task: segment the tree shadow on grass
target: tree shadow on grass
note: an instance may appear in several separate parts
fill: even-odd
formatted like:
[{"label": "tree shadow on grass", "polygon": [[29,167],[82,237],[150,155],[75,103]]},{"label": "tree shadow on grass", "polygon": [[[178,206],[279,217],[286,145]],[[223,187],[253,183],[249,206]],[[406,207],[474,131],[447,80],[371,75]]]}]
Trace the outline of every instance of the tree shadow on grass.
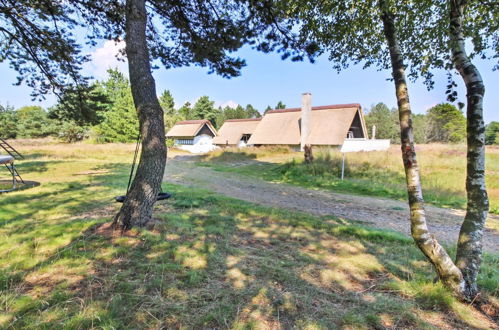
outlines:
[{"label": "tree shadow on grass", "polygon": [[21,174],[22,175],[25,173],[43,173],[48,171],[50,164],[50,166],[62,163],[64,161],[60,161],[52,160],[50,161],[24,161],[17,163],[16,162],[16,167]]},{"label": "tree shadow on grass", "polygon": [[47,258],[24,272],[17,283],[7,289],[15,303],[7,304],[11,327],[28,327],[35,324],[51,327],[83,328],[90,327],[141,328],[304,328],[308,327],[329,328],[349,327],[358,328],[416,328],[432,326],[476,327],[476,323],[455,312],[452,305],[442,311],[436,310],[430,298],[410,298],[397,283],[409,283],[418,277],[427,281],[434,273],[408,239],[397,234],[367,229],[359,226],[345,225],[335,219],[326,222],[303,214],[261,207],[205,192],[169,185],[167,190],[174,193],[172,199],[158,205],[152,227],[146,230],[132,230],[123,236],[102,222],[110,219],[74,219],[74,224],[87,223],[86,229],[67,227],[76,234]]},{"label": "tree shadow on grass", "polygon": [[113,197],[118,190],[124,189],[126,182],[124,171],[125,167],[122,163],[103,166],[95,166],[95,170],[107,169],[106,174],[100,174],[73,181],[50,183],[28,190],[2,195],[0,199],[0,268],[0,288],[18,285],[24,277],[35,269],[41,267],[58,255],[59,246],[64,246],[79,235],[96,221],[110,216],[117,208],[113,201]]},{"label": "tree shadow on grass", "polygon": [[[53,217],[57,217],[59,212],[66,216],[70,216],[88,210],[103,206],[112,202],[114,195],[119,188],[124,189],[126,186],[126,178],[123,173],[124,165],[112,165],[110,166],[97,166],[93,169],[98,172],[105,168],[109,173],[89,176],[83,180],[64,182],[47,183],[36,189],[28,190],[10,194],[2,195],[0,202],[0,207],[2,210],[2,219],[0,219],[0,227],[6,226],[18,221],[22,220],[29,226],[29,220],[33,220],[44,217],[48,214]],[[121,174],[114,174],[117,170]],[[22,226],[20,226],[17,230],[22,230]]]}]

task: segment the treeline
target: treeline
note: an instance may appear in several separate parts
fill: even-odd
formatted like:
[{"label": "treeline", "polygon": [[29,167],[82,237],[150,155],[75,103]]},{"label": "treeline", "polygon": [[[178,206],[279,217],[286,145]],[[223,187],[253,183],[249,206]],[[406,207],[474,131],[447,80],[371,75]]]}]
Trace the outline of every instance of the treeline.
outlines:
[{"label": "treeline", "polygon": [[[0,106],[0,137],[7,138],[37,138],[53,136],[68,142],[72,142],[90,138],[98,143],[113,142],[127,142],[134,141],[138,134],[138,120],[131,92],[129,80],[122,73],[115,69],[110,69],[108,72],[109,78],[103,81],[97,81],[87,87],[73,90],[66,90],[56,105],[46,110],[39,106],[28,106],[16,109],[10,106]],[[177,122],[182,120],[201,119],[210,120],[215,127],[219,128],[226,119],[249,118],[256,118],[261,117],[260,112],[251,105],[233,107],[215,107],[215,102],[210,100],[208,96],[202,96],[193,105],[187,102],[177,109],[173,97],[169,91],[164,91],[158,99],[164,111],[166,131]]]},{"label": "treeline", "polygon": [[[16,138],[37,138],[53,136],[68,142],[72,142],[90,138],[98,143],[113,142],[133,142],[138,136],[138,121],[129,82],[125,75],[115,69],[110,69],[108,78],[103,81],[97,81],[85,88],[77,90],[66,90],[56,105],[46,110],[39,106],[27,106],[17,109],[10,106],[0,106],[0,137],[9,139]],[[228,119],[251,118],[261,118],[260,112],[250,104],[243,107],[239,105],[235,107],[215,107],[215,102],[203,95],[193,104],[187,102],[176,109],[174,99],[169,91],[164,91],[158,99],[164,111],[166,131],[170,129],[175,123],[182,120],[203,119],[210,120],[217,129]],[[414,135],[416,143],[460,143],[466,140],[466,120],[462,112],[451,104],[443,103],[428,109],[427,114],[413,114]],[[397,109],[390,109],[383,103],[378,103],[366,111],[365,119],[370,134],[374,124],[376,128],[376,139],[389,139],[394,143],[400,143],[400,129]],[[499,122],[491,122],[486,129],[486,144],[499,144]],[[265,111],[287,107],[280,100],[274,108],[268,106]]]},{"label": "treeline", "polygon": [[[238,105],[235,108],[227,106],[222,108],[223,107],[214,107],[214,101],[210,100],[208,96],[202,96],[193,105],[189,102],[184,103],[178,110],[173,107],[173,99],[168,91],[166,90],[160,98],[160,103],[165,111],[165,125],[167,130],[173,126],[178,120],[204,119],[209,120],[217,129],[221,127],[224,122],[228,119],[251,118],[257,118],[261,117],[261,113],[250,104],[245,107]],[[169,106],[165,108],[165,100],[168,100]]]},{"label": "treeline", "polygon": [[[465,142],[466,136],[466,119],[461,111],[453,105],[448,103],[441,103],[427,110],[426,114],[412,114],[415,142],[420,144],[425,143],[460,143]],[[376,138],[381,139],[390,139],[392,143],[400,143],[400,130],[398,110],[396,108],[390,109],[383,103],[378,103],[366,111],[365,119],[370,135],[374,124],[376,127]],[[486,144],[499,144],[499,122],[492,122],[486,126]]]}]

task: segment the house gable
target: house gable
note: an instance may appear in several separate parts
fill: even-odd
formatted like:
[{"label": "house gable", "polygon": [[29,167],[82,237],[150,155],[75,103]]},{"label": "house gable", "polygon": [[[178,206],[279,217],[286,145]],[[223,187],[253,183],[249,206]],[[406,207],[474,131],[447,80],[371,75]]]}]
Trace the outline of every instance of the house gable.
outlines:
[{"label": "house gable", "polygon": [[216,136],[212,129],[206,124],[204,124],[202,128],[196,133],[196,136],[203,135],[203,134],[208,135],[212,137]]}]

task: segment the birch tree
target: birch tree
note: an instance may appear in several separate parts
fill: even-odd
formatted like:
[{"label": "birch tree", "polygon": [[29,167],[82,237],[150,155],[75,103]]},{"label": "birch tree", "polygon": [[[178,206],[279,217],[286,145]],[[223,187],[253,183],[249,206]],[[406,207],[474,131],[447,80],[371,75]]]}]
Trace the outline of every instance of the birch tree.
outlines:
[{"label": "birch tree", "polygon": [[[471,61],[466,52],[465,45],[464,23],[468,1],[464,0],[450,0],[450,13],[449,34],[452,62],[464,81],[466,87],[467,109],[467,174],[466,179],[467,201],[466,215],[459,234],[456,262],[463,275],[465,283],[466,296],[471,297],[475,296],[478,291],[476,281],[480,267],[482,255],[482,242],[483,232],[489,209],[489,203],[485,181],[485,125],[483,117],[483,100],[485,92],[484,82],[477,68]],[[494,24],[498,25],[499,15],[496,15]],[[496,2],[496,14],[499,13]],[[499,37],[496,33],[496,42]]]},{"label": "birch tree", "polygon": [[[420,4],[420,10],[408,12],[410,19],[426,24],[425,30],[418,34],[405,35],[405,47],[412,50],[407,52],[408,61],[412,66],[414,72],[424,77],[429,87],[433,85],[432,76],[433,69],[444,69],[448,71],[449,83],[446,91],[449,101],[458,101],[460,97],[455,89],[456,85],[452,71],[456,71],[463,81],[466,92],[466,117],[467,166],[466,185],[467,201],[466,214],[460,231],[457,248],[456,263],[463,276],[464,284],[464,296],[470,299],[478,293],[476,282],[481,262],[483,231],[487,217],[489,205],[485,182],[485,128],[483,116],[483,100],[485,96],[485,86],[477,67],[473,64],[472,59],[477,58],[495,60],[494,68],[498,69],[497,59],[499,55],[499,6],[490,1],[466,0],[426,1]],[[471,46],[470,50],[466,50],[466,44]]]},{"label": "birch tree", "polygon": [[[456,262],[452,259],[428,229],[418,162],[414,146],[414,130],[407,82],[407,78],[423,77],[429,88],[433,87],[432,68],[445,66],[452,45],[454,61],[463,58],[464,39],[459,34],[459,16],[462,20],[462,2],[455,0],[451,4],[426,0],[397,2],[389,0],[349,1],[330,0],[312,4],[299,1],[288,1],[290,10],[286,14],[299,20],[301,38],[315,42],[319,48],[318,54],[327,54],[337,71],[359,62],[365,67],[374,66],[391,71],[397,100],[400,123],[402,157],[405,171],[410,213],[411,234],[416,244],[433,265],[440,280],[463,299],[472,299],[477,292],[476,281],[482,251],[481,240],[488,205],[484,181],[484,164],[482,144],[483,130],[483,120],[481,110],[476,110],[481,104],[482,96],[478,76],[469,64],[462,69],[471,85],[475,88],[473,94],[468,96],[468,172],[467,185],[468,201],[467,214],[461,229]],[[472,25],[470,30],[478,43],[484,40],[479,28]],[[445,9],[451,7],[451,23],[449,27],[449,16]],[[455,91],[449,91],[450,96],[455,96]],[[470,102],[475,110],[470,113]],[[487,47],[482,43],[482,51]]]}]

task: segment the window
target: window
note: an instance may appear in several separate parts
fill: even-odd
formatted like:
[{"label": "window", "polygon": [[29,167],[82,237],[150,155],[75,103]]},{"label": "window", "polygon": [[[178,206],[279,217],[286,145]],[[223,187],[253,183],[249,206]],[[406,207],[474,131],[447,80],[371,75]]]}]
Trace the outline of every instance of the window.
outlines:
[{"label": "window", "polygon": [[251,134],[243,134],[241,138],[241,142],[242,141],[245,143],[247,143],[249,139],[251,136]]},{"label": "window", "polygon": [[176,144],[181,145],[193,145],[193,139],[177,139],[176,142]]}]

